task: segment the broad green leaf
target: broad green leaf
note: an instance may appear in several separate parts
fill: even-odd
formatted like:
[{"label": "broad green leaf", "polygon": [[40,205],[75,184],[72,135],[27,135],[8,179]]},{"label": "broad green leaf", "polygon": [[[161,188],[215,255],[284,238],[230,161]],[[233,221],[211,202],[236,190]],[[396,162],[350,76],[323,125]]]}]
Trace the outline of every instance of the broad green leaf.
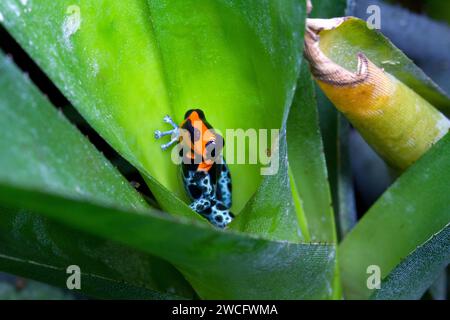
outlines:
[{"label": "broad green leaf", "polygon": [[239,216],[230,224],[230,229],[238,230],[247,233],[261,236],[267,239],[282,240],[288,240],[294,242],[308,242],[310,239],[306,218],[296,189],[295,182],[289,167],[287,152],[286,125],[290,106],[287,104],[284,114],[283,124],[278,137],[278,146],[271,149],[272,156],[270,167],[271,172],[263,178],[263,181],[255,194],[250,200]]},{"label": "broad green leaf", "polygon": [[[287,118],[294,94],[294,90],[288,90],[284,106],[282,110],[283,117],[281,123],[281,129],[278,136],[278,145],[271,148],[272,160],[269,168],[265,168],[266,174],[263,178],[261,184],[255,193],[239,215],[230,226],[230,229],[238,230],[247,233],[258,235],[267,239],[280,240],[286,240],[294,242],[300,242],[309,241],[309,237],[307,225],[301,205],[300,201],[296,192],[292,192],[291,188],[293,182],[289,172],[287,156],[286,131]],[[297,60],[293,65],[293,70],[292,79],[296,79],[300,65],[301,56],[297,56]],[[304,24],[300,23],[297,33],[303,35]],[[301,16],[304,17],[304,8],[303,8]],[[295,81],[291,87],[295,88]]]},{"label": "broad green leaf", "polygon": [[339,259],[345,294],[348,299],[363,299],[368,298],[371,292],[366,285],[367,276],[366,271],[369,265],[380,266],[382,278],[386,277],[396,266],[420,245],[447,225],[450,221],[450,204],[448,196],[450,191],[449,181],[450,173],[448,166],[450,159],[450,134],[447,134],[415,164],[402,175],[382,196],[348,235],[341,244],[339,248]]},{"label": "broad green leaf", "polygon": [[[0,54],[0,180],[33,188],[63,194],[70,197],[132,209],[148,210],[148,206],[142,198],[101,154],[54,108],[50,104],[14,65],[11,60]],[[78,232],[50,221],[44,217],[35,216],[25,210],[8,210],[0,205],[0,270],[18,274],[64,287],[67,276],[65,270],[69,265],[76,264],[82,268],[83,275],[93,281],[82,286],[86,293],[106,298],[149,297],[172,295],[192,297],[192,289],[172,266],[161,260],[104,240]],[[124,256],[128,258],[124,264]]]},{"label": "broad green leaf", "polygon": [[[283,118],[281,124],[281,129],[277,137],[274,138],[278,140],[278,145],[272,145],[271,152],[271,160],[270,167],[264,168],[266,172],[261,184],[255,193],[239,215],[230,226],[230,229],[238,230],[246,233],[258,235],[267,239],[282,240],[288,240],[294,242],[308,242],[310,239],[307,223],[303,210],[288,163],[286,133],[288,115],[295,92],[291,90],[283,111]],[[295,69],[299,69],[301,57],[298,57],[298,61],[295,65]],[[304,25],[302,25],[301,34],[303,34],[303,29]]]},{"label": "broad green leaf", "polygon": [[[335,232],[333,212],[331,208],[331,199],[328,184],[322,143],[318,125],[316,105],[312,80],[307,65],[303,64],[301,70],[296,93],[292,107],[288,110],[289,114],[282,128],[287,127],[287,142],[285,130],[281,131],[279,156],[280,162],[278,175],[266,177],[256,195],[251,200],[241,214],[229,227],[250,233],[261,235],[267,238],[281,239],[291,235],[290,241],[306,241],[336,243],[337,241]],[[336,284],[340,280],[336,272],[335,277]],[[286,141],[288,149],[289,159],[286,154]],[[290,180],[290,188],[286,182]],[[338,297],[339,293],[334,292]]]},{"label": "broad green leaf", "polygon": [[332,195],[334,212],[335,211],[336,225],[340,239],[356,224],[356,208],[354,190],[352,182],[352,175],[349,156],[349,148],[348,144],[349,134],[349,122],[341,115],[340,115],[332,104],[316,84],[315,87],[320,126],[322,135],[330,187]]},{"label": "broad green leaf", "polygon": [[293,178],[289,176],[289,172],[287,155],[286,134],[285,124],[284,124],[279,137],[279,148],[272,151],[275,156],[279,159],[278,169],[275,174],[269,175],[264,178],[261,185],[258,190],[248,203],[241,213],[230,225],[230,229],[238,230],[247,233],[261,236],[267,239],[282,240],[288,240],[294,242],[305,242],[309,241],[308,227],[304,215],[303,209],[297,195],[292,188]]},{"label": "broad green leaf", "polygon": [[[336,229],[332,204],[338,205],[341,201],[331,200],[330,189],[335,191],[336,164],[336,147],[338,147],[337,114],[334,108],[328,104],[319,91],[315,93],[314,87],[311,88],[311,75],[306,75],[305,64],[302,68],[296,96],[289,118],[288,127],[288,142],[290,165],[298,187],[300,196],[304,207],[312,240],[326,241],[333,243],[337,243]],[[346,7],[346,0],[311,0],[313,7],[310,17],[317,18],[330,18],[343,15]],[[340,298],[341,287],[338,266],[334,276],[333,293],[333,298]],[[294,136],[303,136],[296,140]],[[320,126],[316,127],[318,120]]]},{"label": "broad green leaf", "polygon": [[[333,215],[338,218],[343,208],[351,207],[351,197],[338,197],[338,189],[337,185],[346,175],[340,170],[343,158],[339,156],[342,151],[341,141],[345,138],[340,134],[340,119],[337,113],[321,92],[311,88],[311,77],[306,75],[303,67],[297,94],[290,116],[288,130],[288,143],[290,164],[300,190],[300,196],[304,205],[309,228],[312,238],[337,243],[336,226],[340,225],[339,219],[335,222]],[[346,7],[346,0],[312,0],[313,9],[310,16],[317,18],[330,18],[343,15]],[[341,285],[338,265],[336,263],[332,289],[332,298],[341,299]],[[305,138],[296,140],[292,139],[292,131],[305,135]],[[352,189],[345,189],[340,195],[352,195]],[[324,163],[324,152],[326,156],[326,167]],[[320,127],[316,128],[318,117]],[[333,196],[333,202],[330,196],[330,188]],[[346,214],[353,211],[344,210]],[[334,214],[331,205],[334,204]],[[338,263],[338,256],[335,262]],[[317,111],[313,108],[317,107]]]},{"label": "broad green leaf", "polygon": [[[21,166],[21,153],[14,154],[15,158],[4,156],[11,154],[19,140],[23,149],[35,152],[23,153],[30,162],[52,164],[53,178],[59,181],[66,179],[68,183],[61,183],[53,190],[42,177],[34,177],[34,184],[25,179],[14,179],[14,175],[3,173],[0,177],[0,206],[11,208],[0,215],[2,251],[0,258],[1,269],[23,275],[33,275],[36,279],[63,286],[67,277],[65,270],[68,264],[79,264],[83,273],[83,290],[96,297],[119,297],[160,298],[182,293],[185,298],[189,293],[179,276],[167,263],[150,257],[155,255],[175,264],[203,298],[321,298],[329,296],[330,282],[335,262],[335,245],[312,245],[270,241],[213,229],[208,226],[186,219],[176,220],[142,206],[116,202],[124,196],[140,199],[131,188],[91,146],[37,92],[35,88],[25,91],[30,85],[7,60],[2,65],[2,78],[2,89],[16,86],[22,90],[13,90],[0,99],[2,111],[1,129],[10,132],[18,128],[17,135],[10,135],[8,144],[2,139],[2,162],[7,163],[15,161]],[[92,169],[90,178],[112,175],[109,188],[90,188],[89,181],[81,184],[84,172]],[[73,195],[77,185],[70,182],[72,170],[78,175],[78,185],[87,194],[77,197]],[[172,284],[172,291],[159,290],[161,294],[145,287],[144,284],[164,288]],[[61,155],[76,159],[69,168],[60,160]],[[95,204],[97,193],[105,195],[98,202],[106,205]],[[6,97],[14,101],[13,108],[6,103]],[[21,168],[9,164],[9,169],[17,171]],[[91,157],[83,157],[83,151]],[[122,181],[122,187],[115,186]]]},{"label": "broad green leaf", "polygon": [[324,53],[332,60],[341,66],[349,70],[356,70],[357,59],[356,58],[358,52],[362,52],[373,62],[378,66],[385,69],[389,73],[411,88],[437,108],[448,115],[450,115],[450,98],[405,55],[380,33],[375,30],[368,29],[365,21],[355,18],[350,18],[335,29],[328,31],[322,31],[320,35],[320,46]]},{"label": "broad green leaf", "polygon": [[15,209],[10,209],[0,205],[0,240],[2,244],[0,251],[0,270],[20,276],[37,280],[60,287],[66,288],[66,282],[69,275],[66,271],[69,266],[76,265],[81,268],[81,292],[89,296],[107,299],[190,299],[194,298],[195,294],[190,286],[177,270],[168,263],[162,260],[107,240],[78,231],[22,209],[20,205]]},{"label": "broad green leaf", "polygon": [[142,209],[149,207],[144,200],[96,149],[66,119],[62,113],[57,111],[29,80],[27,76],[21,73],[10,58],[4,56],[0,51],[0,130],[1,134],[0,145],[1,152],[0,161],[0,177],[5,180],[23,184],[38,188],[43,188],[77,197],[129,207]]},{"label": "broad green leaf", "polygon": [[[292,192],[297,194],[302,205],[310,239],[310,241],[317,242],[337,243],[337,239],[333,209],[323,146],[318,119],[317,104],[313,80],[306,64],[303,64],[301,70],[297,89],[293,104],[290,110],[287,127],[287,137],[289,164],[292,173],[291,180],[297,186]],[[341,290],[338,265],[336,262],[332,297],[340,300]]]},{"label": "broad green leaf", "polygon": [[[354,227],[357,221],[356,203],[350,159],[349,138],[351,128],[347,119],[342,114],[338,113],[336,115],[336,130],[337,136],[335,154],[331,156],[335,158],[335,163],[332,164],[333,168],[332,172],[333,176],[334,186],[332,190],[334,193],[336,215],[338,222],[339,233],[341,240]],[[333,108],[335,107],[323,96],[327,100],[324,107]]]},{"label": "broad green leaf", "polygon": [[[261,1],[257,0],[204,0],[168,1],[158,0],[110,1],[102,0],[96,1],[80,0],[40,1],[30,0],[25,4],[17,0],[4,0],[0,4],[6,28],[56,84],[95,129],[116,149],[145,175],[151,188],[164,210],[174,213],[189,215],[189,211],[170,192],[185,200],[184,190],[179,180],[177,166],[170,161],[170,153],[160,151],[160,142],[154,140],[153,131],[164,127],[163,116],[169,113],[179,123],[186,110],[196,107],[203,109],[209,122],[223,133],[226,129],[241,128],[268,129],[280,127],[283,112],[295,83],[301,51],[304,0]],[[231,165],[233,182],[234,212],[239,212],[257,188],[260,182],[259,165],[240,165]]]},{"label": "broad green leaf", "polygon": [[394,269],[381,284],[381,289],[376,291],[372,297],[373,299],[384,300],[415,300],[420,299],[425,292],[442,273],[450,262],[450,226],[448,225],[421,245]]},{"label": "broad green leaf", "polygon": [[298,244],[285,241],[271,241],[232,232],[226,232],[208,227],[200,223],[192,223],[189,219],[164,215],[154,211],[127,210],[103,206],[15,186],[0,181],[0,204],[7,206],[32,210],[61,223],[86,232],[118,242],[146,253],[161,257],[175,265],[192,285],[201,298],[218,299],[318,299],[326,297],[330,294],[331,286],[330,279],[334,273],[335,245],[307,244]]},{"label": "broad green leaf", "polygon": [[293,104],[290,110],[287,127],[287,141],[288,147],[289,163],[292,173],[304,211],[306,218],[311,241],[321,241],[331,243],[337,243],[335,228],[333,211],[331,205],[331,197],[328,182],[327,172],[323,147],[318,121],[317,104],[315,95],[313,82],[307,64],[303,64],[301,70],[296,93]]}]

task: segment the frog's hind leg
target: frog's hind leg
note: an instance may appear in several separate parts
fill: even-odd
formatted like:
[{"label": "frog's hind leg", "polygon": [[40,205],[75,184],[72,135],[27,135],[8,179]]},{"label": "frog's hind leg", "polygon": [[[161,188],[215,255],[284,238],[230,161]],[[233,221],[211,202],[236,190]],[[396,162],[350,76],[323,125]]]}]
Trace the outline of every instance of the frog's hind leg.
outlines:
[{"label": "frog's hind leg", "polygon": [[205,172],[199,171],[186,170],[183,174],[183,184],[188,195],[192,201],[190,205],[191,209],[202,215],[206,217],[211,211],[212,204],[210,199],[214,198],[213,195],[214,193],[209,174]]},{"label": "frog's hind leg", "polygon": [[[230,211],[231,201],[231,189],[229,186],[225,186],[224,191],[229,193],[229,195],[224,196],[220,199],[216,198],[217,191],[212,184],[211,177],[207,172],[200,171],[187,170],[183,172],[183,180],[186,191],[193,202],[188,206],[193,210],[201,215],[218,228],[224,228],[232,221],[234,216]],[[228,169],[223,171],[226,178]],[[226,203],[221,200],[223,199],[227,200]]]},{"label": "frog's hind leg", "polygon": [[195,201],[204,198],[206,199],[214,197],[214,189],[212,185],[211,179],[208,173],[201,171],[185,170],[187,171],[183,171],[183,184],[187,193],[191,200]]},{"label": "frog's hind leg", "polygon": [[232,190],[231,177],[229,169],[222,157],[222,163],[218,165],[218,174],[217,185],[216,196],[217,200],[221,202],[227,209],[231,208],[232,202]]},{"label": "frog's hind leg", "polygon": [[200,171],[195,172],[193,171],[186,171],[183,177],[186,190],[192,201],[190,208],[197,212],[217,227],[222,228],[226,227],[226,225],[232,221],[234,215],[229,212],[229,208],[221,201],[216,198],[216,193],[211,181],[211,177],[208,173]]},{"label": "frog's hind leg", "polygon": [[208,199],[204,198],[200,198],[192,202],[189,206],[191,209],[205,217],[208,218],[208,217],[211,212],[211,201]]}]

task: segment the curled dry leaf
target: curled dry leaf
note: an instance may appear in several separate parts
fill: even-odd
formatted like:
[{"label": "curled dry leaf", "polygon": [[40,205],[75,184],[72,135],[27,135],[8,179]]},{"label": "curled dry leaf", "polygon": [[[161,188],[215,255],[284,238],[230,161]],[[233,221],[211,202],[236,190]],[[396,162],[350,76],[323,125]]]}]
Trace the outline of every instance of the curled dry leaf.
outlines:
[{"label": "curled dry leaf", "polygon": [[320,31],[337,28],[347,18],[336,18],[334,19],[308,19],[305,40],[305,55],[310,63],[311,70],[319,86],[333,103],[339,111],[343,113],[371,146],[393,167],[402,170],[406,169],[418,159],[435,143],[447,133],[450,127],[450,121],[427,101],[403,83],[371,62],[362,52],[357,55],[358,63],[356,73],[346,69],[329,59],[322,51],[320,47]]}]

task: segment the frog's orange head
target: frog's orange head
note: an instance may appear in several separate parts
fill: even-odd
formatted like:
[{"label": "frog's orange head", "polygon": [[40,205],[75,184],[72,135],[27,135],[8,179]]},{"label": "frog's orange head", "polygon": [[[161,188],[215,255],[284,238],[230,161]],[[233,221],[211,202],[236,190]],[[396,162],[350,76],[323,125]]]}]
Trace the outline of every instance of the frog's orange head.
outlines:
[{"label": "frog's orange head", "polygon": [[206,121],[205,116],[203,111],[199,109],[190,109],[185,113],[184,118],[185,120],[190,119],[191,121],[200,120],[202,121]]},{"label": "frog's orange head", "polygon": [[187,145],[191,151],[191,158],[194,158],[194,154],[202,156],[202,162],[198,168],[208,171],[220,153],[223,147],[223,138],[218,134],[215,131],[212,127],[206,120],[205,116],[202,110],[198,109],[191,109],[186,112],[183,123],[181,124],[182,132],[180,139],[182,143]]}]

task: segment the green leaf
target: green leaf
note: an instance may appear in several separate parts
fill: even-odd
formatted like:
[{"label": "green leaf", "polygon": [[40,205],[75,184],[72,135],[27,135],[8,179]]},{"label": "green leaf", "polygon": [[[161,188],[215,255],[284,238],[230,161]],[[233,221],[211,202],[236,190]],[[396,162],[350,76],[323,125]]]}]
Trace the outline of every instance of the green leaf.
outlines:
[{"label": "green leaf", "polygon": [[[339,233],[341,239],[356,225],[357,218],[355,192],[353,182],[353,175],[350,161],[349,138],[351,128],[347,119],[342,114],[338,113],[336,115],[336,134],[337,132],[335,155],[335,161],[332,172],[333,176],[334,186],[332,190],[334,194],[336,215],[338,222]],[[334,108],[330,101],[326,102],[326,107],[330,108]]]},{"label": "green leaf", "polygon": [[307,65],[303,64],[300,75],[297,89],[293,104],[290,110],[287,127],[287,141],[288,147],[289,163],[292,173],[304,211],[306,218],[311,241],[321,241],[331,243],[337,243],[334,221],[334,216],[331,204],[331,197],[329,188],[325,158],[318,120],[317,104],[315,96],[313,81]]},{"label": "green leaf", "polygon": [[357,61],[356,57],[358,52],[362,52],[374,63],[378,66],[394,76],[419,94],[437,108],[448,115],[450,115],[450,98],[419,68],[404,54],[379,32],[375,30],[368,29],[365,21],[355,18],[350,18],[335,29],[328,31],[322,31],[320,37],[320,46],[323,52],[333,61],[343,67],[349,70],[356,70],[357,65]]},{"label": "green leaf", "polygon": [[[289,111],[289,115],[283,127],[287,126],[287,139],[284,129],[281,133],[280,142],[279,157],[280,161],[278,174],[266,177],[258,191],[243,211],[230,226],[230,228],[259,235],[272,239],[288,239],[292,241],[337,243],[335,231],[333,212],[331,208],[331,199],[328,182],[322,143],[319,129],[313,83],[306,64],[302,64],[296,93],[293,104]],[[336,284],[340,280],[336,272],[335,277]],[[286,154],[286,148],[288,148],[289,159]],[[290,181],[290,185],[286,181]]]},{"label": "green leaf", "polygon": [[149,208],[144,200],[100,153],[66,119],[62,113],[57,111],[30,81],[27,77],[18,70],[10,58],[6,57],[0,52],[0,119],[0,127],[1,133],[0,148],[2,152],[0,159],[0,179],[37,188],[43,188],[56,192],[90,200],[134,208]]},{"label": "green leaf", "polygon": [[191,287],[175,268],[168,263],[162,260],[107,240],[84,233],[65,226],[23,209],[19,206],[13,210],[0,205],[0,240],[2,244],[0,251],[0,270],[20,276],[37,280],[60,287],[65,289],[68,276],[66,270],[69,265],[78,265],[81,270],[81,292],[89,296],[106,299],[191,299],[196,296]]},{"label": "green leaf", "polygon": [[[3,60],[0,74],[2,93],[0,105],[2,109],[1,130],[12,134],[1,141],[3,151],[1,161],[17,172],[22,169],[23,155],[38,168],[41,163],[52,169],[53,175],[47,174],[28,179],[14,179],[15,175],[3,172],[0,176],[0,206],[9,208],[0,215],[1,269],[57,285],[64,286],[67,278],[66,267],[71,264],[80,265],[82,272],[82,289],[93,296],[116,298],[166,298],[177,294],[188,298],[190,291],[178,274],[165,261],[150,257],[158,256],[177,266],[202,298],[272,298],[311,299],[329,296],[330,280],[334,272],[335,258],[335,246],[298,244],[287,242],[275,242],[214,229],[186,218],[177,220],[148,209],[145,204],[135,206],[125,201],[127,195],[138,203],[140,198],[102,156],[53,109],[8,61]],[[90,181],[96,178],[108,180],[110,186],[96,185]],[[57,190],[48,185],[50,177],[58,183]],[[27,152],[12,154],[19,144]],[[86,193],[76,197],[77,186]],[[84,176],[83,171],[88,171],[90,175]],[[70,162],[69,168],[62,160]],[[152,290],[152,284],[160,291]],[[108,175],[117,177],[107,179]],[[6,101],[12,101],[13,107]],[[73,178],[72,171],[78,179]]]},{"label": "green leaf", "polygon": [[11,185],[0,181],[0,204],[35,211],[63,224],[124,244],[135,249],[161,257],[175,265],[193,286],[201,298],[218,299],[319,299],[328,296],[331,285],[329,281],[334,272],[335,245],[320,245],[296,244],[285,241],[279,242],[256,238],[241,234],[214,229],[181,217],[177,218],[161,214],[155,211],[134,211],[102,206]]},{"label": "green leaf", "polygon": [[238,230],[247,233],[261,236],[267,239],[282,240],[286,240],[294,242],[306,242],[310,240],[307,223],[302,207],[289,166],[287,154],[288,153],[286,132],[288,116],[292,101],[294,92],[291,92],[290,96],[284,108],[281,130],[276,138],[279,141],[277,146],[272,145],[271,152],[271,159],[270,168],[266,168],[269,172],[262,180],[261,184],[256,192],[239,215],[230,226],[230,229]]},{"label": "green leaf", "polygon": [[[263,129],[280,128],[282,112],[290,105],[298,70],[304,13],[304,2],[292,1],[267,2],[253,1],[216,2],[204,1],[201,10],[192,11],[193,3],[167,3],[138,1],[125,4],[106,2],[79,2],[80,11],[75,7],[68,7],[69,1],[55,2],[24,8],[18,3],[8,1],[0,4],[8,29],[103,136],[145,174],[149,172],[158,179],[148,176],[152,190],[163,206],[169,207],[163,196],[169,201],[176,201],[157,181],[171,185],[171,190],[180,189],[173,174],[175,168],[168,162],[161,161],[159,146],[148,138],[166,111],[174,111],[178,120],[190,104],[201,104],[211,122],[220,129],[232,127],[227,122],[231,117],[236,127]],[[164,258],[178,267],[203,298],[321,298],[329,296],[335,261],[335,245],[313,245],[271,241],[213,229],[182,218],[176,220],[157,213],[113,207],[108,203],[97,204],[30,188],[26,185],[16,185],[7,180],[0,183],[0,203],[4,206],[36,212],[67,227],[124,244],[129,247]],[[240,169],[246,174],[238,175],[239,198],[244,199],[244,193],[252,194],[259,180],[259,166]],[[176,203],[169,209],[180,211]],[[227,109],[226,117],[220,113]]]},{"label": "green leaf", "polygon": [[[270,168],[263,168],[271,172],[263,177],[261,184],[255,193],[239,215],[230,226],[230,229],[238,230],[242,232],[258,235],[267,239],[280,240],[286,240],[294,242],[300,242],[309,241],[309,235],[303,211],[297,193],[293,193],[291,189],[292,183],[289,171],[287,156],[286,131],[288,113],[292,102],[294,91],[286,90],[287,94],[282,112],[283,116],[281,123],[281,129],[278,136],[278,145],[271,148],[272,159],[270,164]],[[296,79],[300,65],[301,56],[297,56],[297,60],[293,65],[293,78],[290,80]],[[297,32],[303,35],[304,27],[303,21]],[[302,7],[301,17],[304,22],[304,7]],[[295,81],[292,86],[295,87]]]},{"label": "green leaf", "polygon": [[[195,0],[179,1],[139,0],[128,2],[101,0],[97,1],[79,0],[43,1],[38,5],[31,1],[24,5],[14,0],[4,0],[0,4],[6,28],[56,84],[88,121],[108,142],[145,175],[153,192],[164,210],[172,213],[190,215],[190,210],[178,202],[168,190],[185,200],[184,188],[179,181],[177,166],[171,162],[169,152],[161,152],[159,141],[154,141],[153,130],[163,128],[162,116],[169,114],[179,123],[186,110],[196,107],[203,109],[210,123],[222,132],[232,128],[280,128],[283,111],[295,84],[301,52],[304,1],[296,0],[281,1],[239,0],[229,1]],[[230,165],[234,184],[233,193],[234,203],[232,211],[239,212],[260,184],[259,165],[239,165]]]},{"label": "green leaf", "polygon": [[[293,104],[290,110],[287,127],[287,136],[289,163],[291,170],[291,181],[295,187],[292,192],[297,195],[302,206],[304,218],[307,222],[309,240],[315,242],[337,243],[337,238],[329,184],[323,145],[318,120],[318,113],[313,80],[309,71],[307,64],[303,64],[301,70],[297,89]],[[341,290],[338,265],[336,260],[336,270],[334,277],[332,297],[340,300]]]},{"label": "green leaf", "polygon": [[340,246],[339,257],[341,273],[346,297],[352,299],[367,299],[371,293],[366,286],[367,276],[366,271],[368,266],[375,265],[380,266],[382,278],[386,277],[396,266],[420,245],[434,234],[438,232],[450,222],[450,202],[448,201],[450,172],[447,167],[450,160],[450,134],[447,134],[415,164],[409,169],[392,185],[366,214],[353,230],[349,233]]},{"label": "green leaf", "polygon": [[[102,155],[54,108],[50,104],[14,65],[11,60],[0,54],[0,151],[0,180],[13,184],[61,194],[74,198],[132,209],[148,210],[148,206],[142,198]],[[173,295],[193,297],[192,290],[179,273],[167,263],[159,259],[98,238],[86,235],[38,216],[33,215],[25,210],[9,210],[0,205],[0,270],[6,271],[64,287],[67,276],[65,271],[68,266],[74,264],[81,266],[84,276],[92,280],[82,286],[85,293],[107,298],[138,298],[161,297]],[[128,257],[125,264],[123,256]]]},{"label": "green leaf", "polygon": [[286,240],[294,242],[302,242],[309,241],[309,234],[303,210],[299,202],[298,195],[293,187],[295,183],[289,173],[287,154],[286,134],[285,123],[279,135],[279,148],[271,151],[279,161],[276,174],[265,176],[258,190],[248,203],[239,216],[230,224],[229,228],[243,232],[260,236],[267,239],[280,240]]},{"label": "green leaf", "polygon": [[448,225],[421,245],[394,269],[381,284],[381,289],[376,291],[372,296],[373,299],[382,300],[416,300],[421,298],[426,291],[443,272],[450,262],[450,226]]}]

